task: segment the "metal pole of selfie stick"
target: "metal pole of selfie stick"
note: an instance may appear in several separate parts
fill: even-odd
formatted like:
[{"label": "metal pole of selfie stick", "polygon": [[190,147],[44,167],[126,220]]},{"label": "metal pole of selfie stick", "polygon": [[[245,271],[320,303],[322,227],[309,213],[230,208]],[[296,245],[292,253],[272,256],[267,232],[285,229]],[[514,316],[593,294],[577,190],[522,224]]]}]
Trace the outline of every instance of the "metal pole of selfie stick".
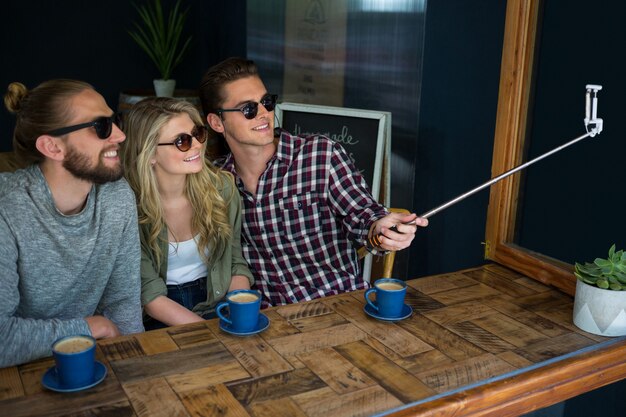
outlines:
[{"label": "metal pole of selfie stick", "polygon": [[[586,84],[585,109],[585,117],[584,122],[587,133],[576,138],[535,158],[496,177],[477,187],[472,189],[437,207],[430,210],[419,216],[427,219],[437,213],[492,185],[509,176],[528,167],[529,166],[574,144],[588,137],[593,137],[601,132],[603,128],[603,120],[597,117],[597,93],[602,89],[601,85]],[[376,247],[380,246],[379,234],[369,238],[370,245]],[[415,224],[413,221],[406,224]],[[590,125],[594,126],[589,130]],[[395,226],[392,229],[398,230]]]},{"label": "metal pole of selfie stick", "polygon": [[[585,117],[584,122],[587,133],[576,138],[541,155],[496,177],[477,187],[421,215],[422,218],[428,218],[437,213],[459,202],[481,190],[488,187],[509,176],[528,167],[533,164],[566,148],[588,137],[593,137],[601,132],[603,128],[603,120],[597,117],[597,94],[603,87],[599,85],[588,84],[586,85],[585,104]],[[590,131],[589,124],[595,125]]]}]

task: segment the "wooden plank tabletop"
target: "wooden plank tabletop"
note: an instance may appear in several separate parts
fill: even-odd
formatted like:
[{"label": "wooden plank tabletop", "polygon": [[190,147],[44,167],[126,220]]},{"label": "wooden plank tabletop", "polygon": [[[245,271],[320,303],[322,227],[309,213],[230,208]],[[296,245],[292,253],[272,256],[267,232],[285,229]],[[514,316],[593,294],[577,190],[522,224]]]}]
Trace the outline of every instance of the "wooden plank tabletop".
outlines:
[{"label": "wooden plank tabletop", "polygon": [[90,389],[72,394],[47,391],[40,383],[44,372],[54,364],[51,357],[16,367],[0,369],[0,416],[114,415],[119,416],[364,416],[383,414],[433,416],[515,416],[546,406],[626,377],[626,338],[602,338],[579,330],[572,322],[572,298],[503,267],[493,264],[462,271],[408,281],[407,303],[414,309],[411,318],[395,323],[377,321],[364,314],[363,291],[263,311],[271,321],[269,329],[255,336],[237,337],[222,332],[216,320],[98,341],[97,359],[108,367],[106,380]]}]

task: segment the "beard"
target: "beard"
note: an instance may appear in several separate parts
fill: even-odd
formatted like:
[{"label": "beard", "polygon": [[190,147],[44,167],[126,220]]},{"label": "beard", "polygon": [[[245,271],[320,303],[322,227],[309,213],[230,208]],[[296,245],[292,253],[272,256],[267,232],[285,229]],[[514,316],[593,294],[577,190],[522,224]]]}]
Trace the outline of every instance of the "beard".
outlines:
[{"label": "beard", "polygon": [[89,157],[79,152],[73,147],[68,147],[66,157],[63,162],[63,167],[77,178],[83,180],[91,182],[95,184],[102,184],[119,180],[123,175],[123,166],[119,163],[114,167],[108,167],[104,165],[103,158],[104,150],[100,153],[97,165],[93,168]]}]

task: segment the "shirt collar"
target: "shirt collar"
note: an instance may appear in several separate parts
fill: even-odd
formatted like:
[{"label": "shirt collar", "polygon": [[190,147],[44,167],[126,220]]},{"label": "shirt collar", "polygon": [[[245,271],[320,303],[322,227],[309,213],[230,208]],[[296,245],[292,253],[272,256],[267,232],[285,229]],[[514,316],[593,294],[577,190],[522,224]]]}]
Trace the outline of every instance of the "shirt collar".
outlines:
[{"label": "shirt collar", "polygon": [[288,166],[290,165],[293,157],[293,136],[289,134],[285,129],[281,129],[278,139],[276,155],[277,159],[283,162]]}]

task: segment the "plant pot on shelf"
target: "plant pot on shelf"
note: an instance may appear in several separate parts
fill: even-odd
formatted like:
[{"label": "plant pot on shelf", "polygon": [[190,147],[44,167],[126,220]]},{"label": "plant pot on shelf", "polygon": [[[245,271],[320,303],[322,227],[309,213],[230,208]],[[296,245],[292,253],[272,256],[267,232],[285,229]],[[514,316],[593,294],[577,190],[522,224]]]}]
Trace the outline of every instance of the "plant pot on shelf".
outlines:
[{"label": "plant pot on shelf", "polygon": [[626,335],[626,291],[617,291],[599,288],[585,283],[577,279],[573,316],[574,324],[581,329],[590,333],[603,336],[621,336]]},{"label": "plant pot on shelf", "polygon": [[155,92],[157,97],[173,97],[176,83],[175,79],[169,79],[165,80],[161,79],[155,79],[153,81]]}]

